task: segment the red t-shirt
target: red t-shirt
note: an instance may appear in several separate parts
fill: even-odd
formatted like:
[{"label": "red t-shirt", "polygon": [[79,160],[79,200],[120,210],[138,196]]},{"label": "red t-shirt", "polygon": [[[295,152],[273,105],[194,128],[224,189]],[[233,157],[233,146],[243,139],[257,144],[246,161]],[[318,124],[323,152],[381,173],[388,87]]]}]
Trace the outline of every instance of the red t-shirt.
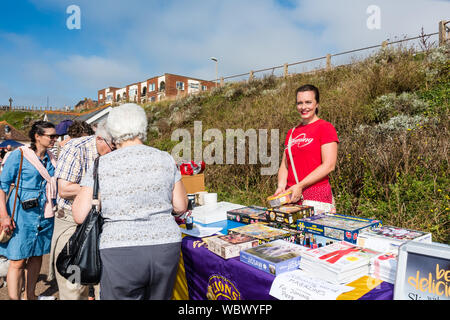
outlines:
[{"label": "red t-shirt", "polygon": [[[332,124],[324,120],[320,119],[310,124],[306,125],[301,124],[296,127],[292,135],[291,148],[298,179],[301,181],[322,163],[321,150],[321,145],[333,142],[339,142],[336,130]],[[286,189],[297,183],[292,169],[290,156],[287,148],[292,129],[290,129],[287,134],[285,142],[285,150],[288,170],[287,185]],[[323,189],[324,185],[330,185],[328,176],[304,190],[303,194],[305,198],[308,193],[307,189],[311,189],[309,193],[315,188],[319,189]],[[314,200],[332,203],[327,200],[331,194],[325,197],[325,199],[321,197],[308,200]]]}]

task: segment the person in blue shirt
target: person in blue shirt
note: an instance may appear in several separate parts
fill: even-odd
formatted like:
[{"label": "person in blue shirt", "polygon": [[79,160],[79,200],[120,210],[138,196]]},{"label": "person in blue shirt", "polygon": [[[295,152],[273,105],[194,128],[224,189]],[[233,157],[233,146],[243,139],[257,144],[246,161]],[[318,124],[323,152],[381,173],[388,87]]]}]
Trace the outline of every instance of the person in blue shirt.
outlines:
[{"label": "person in blue shirt", "polygon": [[[36,162],[42,164],[41,170],[46,169],[51,178],[55,169],[53,164],[54,158],[48,154],[47,149],[53,147],[57,137],[55,127],[52,123],[44,121],[38,121],[33,124],[29,134],[31,141],[30,149],[35,153],[26,151],[27,155],[37,156],[33,165],[24,155],[22,165],[20,181],[17,181],[21,158],[21,150],[18,149],[12,152],[2,171],[0,179],[0,228],[13,235],[7,243],[0,243],[0,255],[7,257],[10,261],[7,277],[9,298],[13,300],[20,300],[24,276],[24,270],[26,270],[26,283],[24,300],[44,299],[35,295],[35,290],[42,263],[42,255],[49,254],[54,223],[54,217],[48,217],[48,214],[44,214],[47,201],[47,195],[46,190],[47,182],[36,168]],[[10,192],[10,185],[19,185],[14,217],[14,221],[10,218],[13,210],[15,194],[15,188]],[[38,201],[31,201],[31,208],[24,209],[22,202],[36,198]],[[10,197],[5,196],[10,193]]]}]

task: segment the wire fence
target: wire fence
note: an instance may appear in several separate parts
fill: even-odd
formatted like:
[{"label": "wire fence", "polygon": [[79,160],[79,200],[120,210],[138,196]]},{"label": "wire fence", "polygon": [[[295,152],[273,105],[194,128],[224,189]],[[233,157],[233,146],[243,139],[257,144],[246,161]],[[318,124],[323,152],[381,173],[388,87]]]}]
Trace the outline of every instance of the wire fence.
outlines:
[{"label": "wire fence", "polygon": [[[265,74],[269,71],[273,75],[286,77],[293,74],[315,72],[319,70],[329,70],[333,67],[348,65],[354,63],[355,57],[348,57],[352,54],[365,52],[367,56],[371,54],[376,50],[386,47],[416,40],[424,41],[424,39],[428,40],[432,37],[438,35],[439,37],[439,45],[446,43],[449,39],[448,33],[450,32],[450,21],[439,21],[439,31],[434,33],[424,34],[414,37],[406,38],[394,41],[384,41],[380,44],[333,54],[329,54],[319,57],[292,63],[285,63],[285,64],[256,70],[252,70],[248,72],[235,75],[227,76],[212,80],[210,81],[219,82],[222,86],[226,80],[234,79],[238,81],[246,80],[250,81],[254,79],[256,74]],[[298,67],[304,67],[299,71]]]}]

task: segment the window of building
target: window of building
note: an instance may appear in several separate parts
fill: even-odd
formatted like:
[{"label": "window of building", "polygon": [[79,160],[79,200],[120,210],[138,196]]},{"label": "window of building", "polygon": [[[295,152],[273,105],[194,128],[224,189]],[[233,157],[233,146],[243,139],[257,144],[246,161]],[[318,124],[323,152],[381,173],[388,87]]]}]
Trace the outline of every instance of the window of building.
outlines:
[{"label": "window of building", "polygon": [[202,91],[206,91],[207,90],[207,86],[206,85],[202,85]]},{"label": "window of building", "polygon": [[189,87],[192,89],[198,89],[199,88],[199,84],[197,83],[189,83]]},{"label": "window of building", "polygon": [[144,97],[146,95],[147,91],[147,87],[143,87],[142,94]]},{"label": "window of building", "polygon": [[155,102],[156,101],[156,97],[155,96],[151,96],[153,97],[150,97],[150,102]]},{"label": "window of building", "polygon": [[159,85],[159,91],[165,91],[165,82],[163,81],[161,81]]},{"label": "window of building", "polygon": [[176,88],[179,90],[184,90],[184,82],[181,81],[177,81],[176,84]]},{"label": "window of building", "polygon": [[150,92],[155,91],[155,84],[153,83],[151,84],[149,84],[148,87],[148,91]]},{"label": "window of building", "polygon": [[99,99],[102,100],[103,98],[103,94],[99,94]]}]

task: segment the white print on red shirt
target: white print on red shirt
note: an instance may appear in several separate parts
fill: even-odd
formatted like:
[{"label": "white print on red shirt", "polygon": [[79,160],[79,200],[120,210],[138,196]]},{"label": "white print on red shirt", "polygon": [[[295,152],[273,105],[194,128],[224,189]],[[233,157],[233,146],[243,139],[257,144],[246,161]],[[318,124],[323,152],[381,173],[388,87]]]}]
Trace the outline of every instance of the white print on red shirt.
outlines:
[{"label": "white print on red shirt", "polygon": [[[303,133],[294,138],[291,140],[291,144],[292,146],[297,145],[299,149],[300,148],[304,147],[310,144],[314,141],[314,138],[308,138],[306,137],[306,133]],[[288,147],[284,148],[287,149],[287,148]]]}]

